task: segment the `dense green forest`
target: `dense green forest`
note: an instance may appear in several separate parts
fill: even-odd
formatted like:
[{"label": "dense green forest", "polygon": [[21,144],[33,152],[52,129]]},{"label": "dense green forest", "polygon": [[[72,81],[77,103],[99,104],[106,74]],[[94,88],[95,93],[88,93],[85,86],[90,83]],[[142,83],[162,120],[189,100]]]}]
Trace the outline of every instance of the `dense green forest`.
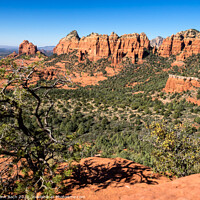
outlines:
[{"label": "dense green forest", "polygon": [[[163,58],[150,54],[142,65],[130,64],[129,60],[123,63],[124,67],[120,73],[101,82],[99,85],[93,86],[80,87],[75,90],[56,90],[50,94],[57,101],[55,109],[52,112],[52,121],[57,127],[57,132],[65,132],[78,135],[77,141],[81,143],[84,147],[80,157],[94,156],[99,154],[103,157],[122,157],[149,166],[158,170],[154,164],[152,153],[154,147],[149,141],[144,139],[146,137],[147,127],[154,122],[163,123],[169,127],[181,124],[185,126],[185,134],[197,139],[199,139],[200,133],[199,123],[200,119],[199,111],[200,107],[186,101],[186,97],[190,95],[191,91],[180,93],[168,94],[162,91],[165,86],[169,74],[175,74],[192,76],[197,77],[196,71],[200,70],[199,59],[199,55],[186,59],[186,67],[184,69],[176,67],[171,68],[171,64],[175,58]],[[195,166],[192,173],[196,173],[199,169]],[[180,175],[177,169],[173,173]],[[130,86],[134,83],[139,83],[132,87]],[[59,117],[58,112],[63,116]],[[169,71],[163,70],[168,69]]]}]

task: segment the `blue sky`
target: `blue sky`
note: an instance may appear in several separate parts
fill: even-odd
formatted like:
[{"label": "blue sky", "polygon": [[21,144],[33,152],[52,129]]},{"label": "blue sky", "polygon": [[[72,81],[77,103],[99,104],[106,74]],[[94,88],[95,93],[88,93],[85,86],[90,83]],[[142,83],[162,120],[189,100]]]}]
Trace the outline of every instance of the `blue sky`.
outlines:
[{"label": "blue sky", "polygon": [[1,20],[0,27],[0,45],[19,45],[22,41],[26,39],[38,46],[56,45],[62,37],[63,37],[73,30],[77,30],[80,36],[86,36],[92,32],[96,32],[102,34],[109,34],[113,31],[120,35],[127,33],[138,33],[145,32],[150,39],[154,38],[159,35],[165,37],[169,36],[183,30],[193,28],[200,30],[200,0],[173,0],[155,0],[144,1],[127,0],[116,1],[92,0],[94,1],[81,0],[83,1],[75,0],[66,1],[62,0],[28,0],[17,0],[13,1],[5,0],[0,0],[0,16]]}]

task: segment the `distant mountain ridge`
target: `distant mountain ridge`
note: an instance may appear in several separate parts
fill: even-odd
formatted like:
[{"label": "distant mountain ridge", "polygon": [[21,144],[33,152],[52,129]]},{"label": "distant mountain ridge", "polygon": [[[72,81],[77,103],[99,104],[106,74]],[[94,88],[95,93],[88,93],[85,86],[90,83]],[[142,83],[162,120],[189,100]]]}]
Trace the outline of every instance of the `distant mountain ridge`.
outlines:
[{"label": "distant mountain ridge", "polygon": [[151,47],[155,47],[158,48],[162,45],[164,38],[160,36],[157,36],[157,37],[151,40],[150,39],[150,43]]},{"label": "distant mountain ridge", "polygon": [[18,46],[14,46],[4,45],[0,45],[0,49],[10,50],[14,50],[12,49],[17,50],[18,50]]},{"label": "distant mountain ridge", "polygon": [[42,49],[46,51],[54,51],[52,50],[56,47],[54,46],[46,46],[42,47],[38,47],[39,50],[43,50]]},{"label": "distant mountain ridge", "polygon": [[[0,44],[0,49],[13,50],[13,49],[18,50],[19,47],[17,46],[1,45]],[[38,47],[39,51],[40,49],[49,50],[54,50],[52,49],[56,46],[41,46],[43,47]]]},{"label": "distant mountain ridge", "polygon": [[2,45],[0,45],[0,59],[1,59],[7,56],[15,51],[18,52],[18,47],[14,46]]},{"label": "distant mountain ridge", "polygon": [[[1,59],[9,55],[14,52],[18,53],[19,51],[19,47],[15,46],[4,45],[0,45],[0,59]],[[51,56],[53,53],[53,48],[56,46],[45,46],[43,47],[38,47],[37,49],[43,53],[48,56]]]},{"label": "distant mountain ridge", "polygon": [[46,46],[42,47],[38,47],[38,51],[39,50],[46,55],[49,56],[53,55],[53,49],[56,47],[54,46]]}]

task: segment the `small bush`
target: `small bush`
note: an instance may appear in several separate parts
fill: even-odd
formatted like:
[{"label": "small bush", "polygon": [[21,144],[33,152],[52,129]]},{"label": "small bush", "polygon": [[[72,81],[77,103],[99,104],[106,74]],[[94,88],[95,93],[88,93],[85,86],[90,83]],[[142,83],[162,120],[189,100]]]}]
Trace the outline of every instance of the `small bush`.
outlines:
[{"label": "small bush", "polygon": [[174,175],[180,177],[189,175],[195,173],[199,173],[200,171],[199,162],[200,164],[200,149],[199,145],[200,139],[191,134],[187,134],[188,127],[184,127],[180,124],[172,127],[167,127],[166,125],[158,123],[154,123],[148,127],[150,131],[149,140],[154,147],[152,152],[152,156],[154,164],[155,170],[161,173]]}]

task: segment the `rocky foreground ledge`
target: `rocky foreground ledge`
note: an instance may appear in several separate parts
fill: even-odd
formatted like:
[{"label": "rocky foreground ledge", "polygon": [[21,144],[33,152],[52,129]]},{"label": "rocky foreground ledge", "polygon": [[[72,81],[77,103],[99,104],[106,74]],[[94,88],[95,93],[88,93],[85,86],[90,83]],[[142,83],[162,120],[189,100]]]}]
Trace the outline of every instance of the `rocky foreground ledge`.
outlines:
[{"label": "rocky foreground ledge", "polygon": [[[154,172],[150,168],[126,159],[120,158],[110,158],[90,157],[81,160],[79,163],[74,163],[75,167],[74,171],[70,178],[64,181],[64,187],[60,193],[50,198],[59,200],[64,199],[104,200],[200,200],[200,173],[177,179],[173,178],[169,178]],[[9,161],[3,162],[4,158],[0,158],[0,171],[4,170]],[[68,169],[68,165],[66,163],[62,163],[58,169],[58,173]],[[15,169],[12,176],[16,175]],[[3,194],[4,199],[7,198]],[[44,195],[42,199],[46,199]],[[39,197],[40,193],[36,196]]]},{"label": "rocky foreground ledge", "polygon": [[[65,193],[70,198],[93,200],[161,200],[200,200],[200,174],[197,174],[182,178],[171,180],[168,178],[158,174],[152,172],[150,168],[133,162],[125,159],[119,158],[104,158],[92,157],[90,158],[82,159],[78,165],[73,177],[68,184],[68,188],[70,188],[70,193]],[[61,197],[56,199],[62,199]]]}]

